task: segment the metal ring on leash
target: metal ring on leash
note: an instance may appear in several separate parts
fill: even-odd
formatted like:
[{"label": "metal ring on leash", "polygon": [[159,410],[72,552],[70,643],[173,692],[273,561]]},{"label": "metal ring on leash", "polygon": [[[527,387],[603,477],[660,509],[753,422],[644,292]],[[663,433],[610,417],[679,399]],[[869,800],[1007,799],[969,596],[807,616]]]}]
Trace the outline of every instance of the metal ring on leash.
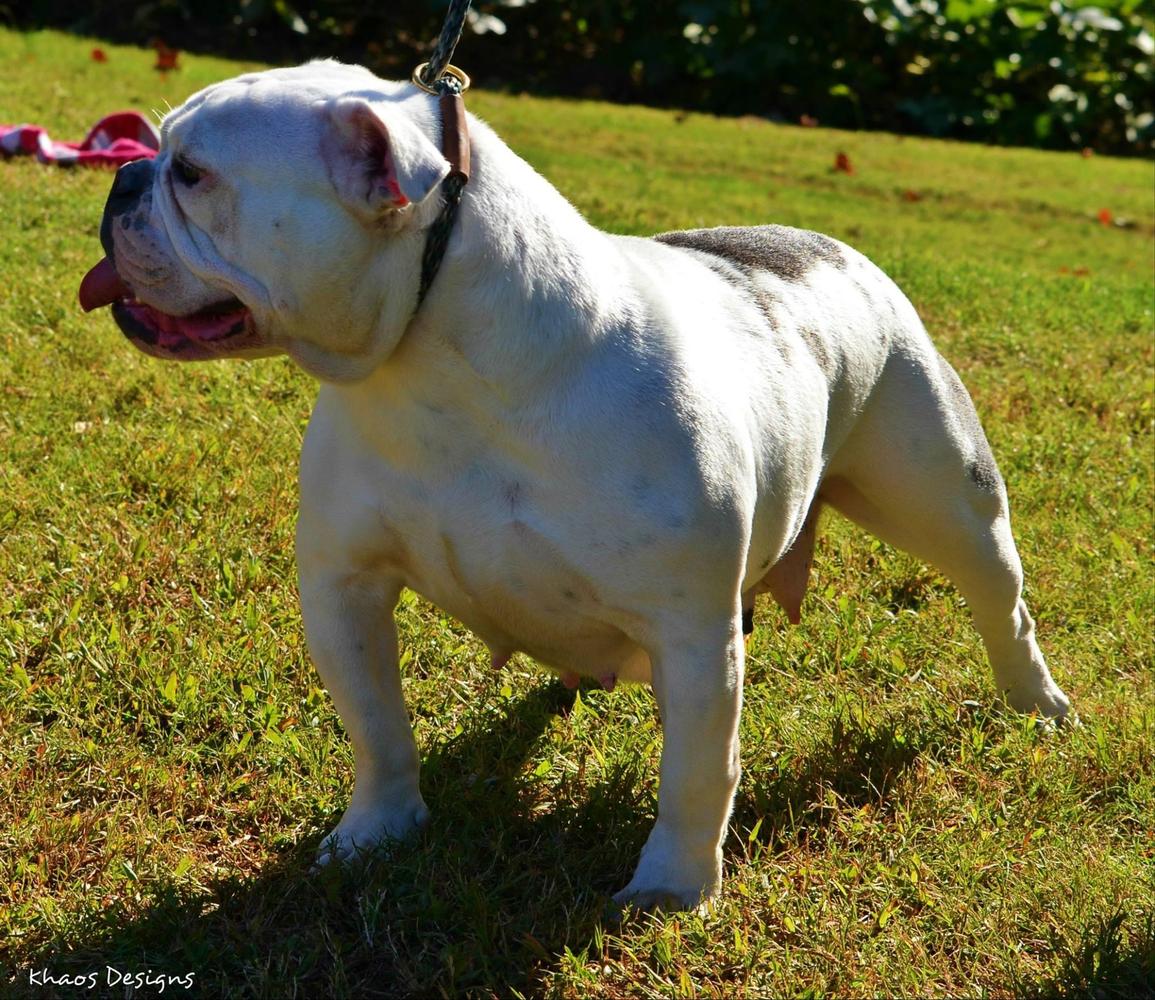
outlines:
[{"label": "metal ring on leash", "polygon": [[[458,81],[460,88],[459,92],[464,93],[471,86],[471,78],[461,69],[451,64],[446,64],[438,80],[448,76]],[[425,82],[424,73],[430,64],[426,62],[417,66],[412,75],[411,79],[414,84],[423,90],[431,94],[437,95],[442,92],[436,88],[436,80],[430,83]]]},{"label": "metal ring on leash", "polygon": [[456,47],[461,38],[470,8],[470,0],[449,0],[446,18],[428,62],[419,67],[414,76],[414,82],[426,90],[438,93],[451,92],[456,89],[455,76],[447,80],[443,89],[433,90],[444,77]]},{"label": "metal ring on leash", "polygon": [[468,16],[470,0],[450,0],[446,20],[428,62],[420,64],[414,71],[411,78],[414,85],[438,98],[442,123],[442,150],[450,164],[450,171],[441,183],[442,208],[427,232],[415,310],[420,308],[443,260],[464,188],[469,176],[469,139],[462,93],[470,87],[470,77],[450,62]]}]

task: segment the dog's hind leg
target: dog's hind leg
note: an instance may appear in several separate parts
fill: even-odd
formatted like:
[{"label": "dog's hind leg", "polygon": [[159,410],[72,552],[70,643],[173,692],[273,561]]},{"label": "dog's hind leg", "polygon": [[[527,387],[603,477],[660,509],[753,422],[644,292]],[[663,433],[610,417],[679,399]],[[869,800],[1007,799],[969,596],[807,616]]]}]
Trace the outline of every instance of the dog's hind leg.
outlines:
[{"label": "dog's hind leg", "polygon": [[1051,676],[1035,638],[1034,624],[1022,596],[1023,571],[1011,532],[1005,488],[970,399],[953,369],[927,345],[924,350],[892,355],[852,433],[831,463],[819,495],[842,513],[884,540],[934,565],[951,579],[968,603],[991,662],[996,684],[1013,708],[1060,720],[1067,716],[1070,702]]}]

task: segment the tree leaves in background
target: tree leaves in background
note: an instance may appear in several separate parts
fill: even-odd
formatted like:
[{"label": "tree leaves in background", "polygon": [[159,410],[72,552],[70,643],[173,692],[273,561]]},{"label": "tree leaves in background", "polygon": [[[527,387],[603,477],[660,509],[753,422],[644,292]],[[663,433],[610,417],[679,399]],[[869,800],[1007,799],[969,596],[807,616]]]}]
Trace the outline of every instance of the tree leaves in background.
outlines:
[{"label": "tree leaves in background", "polygon": [[[478,80],[491,87],[649,103],[729,114],[749,114],[853,128],[873,128],[1010,144],[1149,155],[1155,140],[1155,42],[1149,0],[1101,0],[1094,6],[1059,0],[690,0],[657,4],[634,0],[493,0],[478,3],[459,59]],[[35,9],[10,15],[21,27],[48,26],[144,44],[157,37],[174,47],[284,63],[325,54],[364,63],[383,75],[403,78],[427,54],[446,10],[448,0],[397,0],[369,5],[360,0],[121,0],[93,0],[79,12],[74,0],[40,0]]]}]

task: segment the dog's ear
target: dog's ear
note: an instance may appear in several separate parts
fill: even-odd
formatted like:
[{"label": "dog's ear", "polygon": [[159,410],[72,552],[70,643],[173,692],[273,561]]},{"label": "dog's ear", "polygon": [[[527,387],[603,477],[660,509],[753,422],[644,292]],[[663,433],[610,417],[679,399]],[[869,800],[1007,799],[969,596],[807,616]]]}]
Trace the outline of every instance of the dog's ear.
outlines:
[{"label": "dog's ear", "polygon": [[331,102],[326,109],[331,125],[324,152],[332,182],[344,202],[358,215],[377,218],[385,212],[421,202],[428,197],[449,171],[449,164],[437,148],[405,114],[358,97],[343,97]]}]

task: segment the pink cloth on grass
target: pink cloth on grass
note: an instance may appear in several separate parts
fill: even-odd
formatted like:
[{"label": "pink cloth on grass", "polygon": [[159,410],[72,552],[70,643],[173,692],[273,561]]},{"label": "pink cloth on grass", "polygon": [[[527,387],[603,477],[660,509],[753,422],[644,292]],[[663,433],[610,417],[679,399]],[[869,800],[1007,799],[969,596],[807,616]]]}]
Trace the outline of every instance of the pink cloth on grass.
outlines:
[{"label": "pink cloth on grass", "polygon": [[122,111],[102,118],[80,143],[53,141],[42,127],[32,125],[0,126],[0,153],[6,155],[33,154],[44,164],[118,166],[138,159],[155,157],[159,148],[159,133],[149,120],[136,111]]}]

